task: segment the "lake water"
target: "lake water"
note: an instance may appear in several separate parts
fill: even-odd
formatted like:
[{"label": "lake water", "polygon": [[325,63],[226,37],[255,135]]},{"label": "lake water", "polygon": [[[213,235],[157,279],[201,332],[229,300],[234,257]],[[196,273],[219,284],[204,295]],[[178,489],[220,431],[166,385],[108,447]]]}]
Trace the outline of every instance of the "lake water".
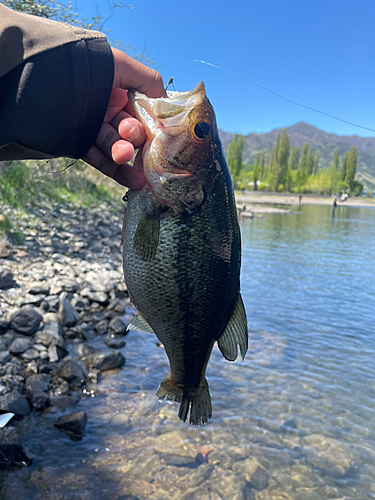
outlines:
[{"label": "lake water", "polygon": [[98,396],[81,401],[77,409],[84,409],[88,414],[87,434],[80,443],[74,442],[52,427],[61,410],[54,409],[42,416],[32,416],[33,433],[27,418],[17,426],[23,435],[22,442],[34,457],[33,466],[3,475],[0,497],[5,500],[49,500],[78,499],[82,500],[169,499],[288,500],[375,499],[375,210],[339,206],[333,220],[330,207],[304,206],[298,214],[270,215],[241,222],[243,241],[242,287],[250,331],[250,349],[244,362],[227,363],[215,347],[207,372],[213,403],[213,418],[206,427],[194,428],[178,422],[178,406],[158,402],[155,391],[168,370],[167,356],[150,334],[131,332],[122,351],[127,360],[124,369],[105,374],[98,387]]}]

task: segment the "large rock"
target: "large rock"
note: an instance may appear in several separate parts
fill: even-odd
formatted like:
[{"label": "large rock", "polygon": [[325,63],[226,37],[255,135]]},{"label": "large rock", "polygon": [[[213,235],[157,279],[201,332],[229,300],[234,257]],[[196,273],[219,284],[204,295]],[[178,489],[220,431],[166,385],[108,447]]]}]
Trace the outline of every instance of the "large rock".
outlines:
[{"label": "large rock", "polygon": [[78,282],[74,279],[70,278],[62,278],[59,283],[61,287],[64,291],[73,293],[78,291],[79,287],[79,286]]},{"label": "large rock", "polygon": [[64,432],[73,440],[81,440],[84,434],[87,421],[87,416],[84,411],[80,411],[70,414],[59,417],[55,424],[54,423],[55,427]]},{"label": "large rock", "polygon": [[12,354],[21,354],[27,350],[31,345],[31,341],[30,338],[26,337],[19,337],[14,339],[9,348],[9,352]]},{"label": "large rock", "polygon": [[29,293],[29,294],[36,295],[49,295],[50,291],[50,287],[49,285],[45,283],[40,283],[42,284],[35,284],[30,288]]},{"label": "large rock", "polygon": [[13,274],[9,269],[2,267],[0,267],[0,289],[3,289],[11,287],[14,285],[14,279]]},{"label": "large rock", "polygon": [[108,353],[100,353],[91,355],[86,358],[86,365],[88,369],[91,368],[103,371],[119,368],[124,365],[125,361],[124,355],[117,351],[113,351]]},{"label": "large rock", "polygon": [[60,369],[59,376],[63,378],[68,381],[71,386],[80,387],[84,383],[86,376],[84,371],[82,367],[76,362],[72,360],[66,360]]},{"label": "large rock", "polygon": [[52,343],[62,345],[64,340],[63,335],[63,329],[58,321],[52,321],[44,325],[43,330],[37,332],[34,338],[40,341],[44,344],[48,346]]},{"label": "large rock", "polygon": [[38,329],[39,325],[43,318],[41,314],[35,309],[31,307],[26,306],[13,314],[10,319],[9,324],[10,328],[18,332],[22,333],[26,335],[33,335]]},{"label": "large rock", "polygon": [[319,434],[312,434],[303,438],[303,450],[306,456],[307,461],[315,467],[323,470],[336,477],[345,475],[351,466],[353,458],[350,452],[338,440]]},{"label": "large rock", "polygon": [[18,469],[24,466],[28,466],[32,464],[32,460],[26,453],[20,445],[14,444],[0,444],[0,469],[1,471]]},{"label": "large rock", "polygon": [[51,382],[51,376],[48,374],[42,373],[38,373],[40,374],[35,374],[30,376],[26,379],[26,383],[25,385],[27,390],[31,392],[44,392],[48,391],[49,385]]},{"label": "large rock", "polygon": [[55,363],[59,361],[65,357],[68,353],[68,351],[63,347],[58,344],[52,343],[51,343],[48,348],[48,354],[49,360],[51,363]]},{"label": "large rock", "polygon": [[19,393],[15,388],[13,391],[7,394],[0,396],[0,411],[6,413],[10,412],[15,414],[19,416],[27,416],[30,412],[30,407],[28,402],[26,398]]},{"label": "large rock", "polygon": [[80,318],[78,311],[74,308],[68,299],[64,298],[60,300],[59,311],[59,317],[61,322],[64,326],[71,327],[76,325]]}]

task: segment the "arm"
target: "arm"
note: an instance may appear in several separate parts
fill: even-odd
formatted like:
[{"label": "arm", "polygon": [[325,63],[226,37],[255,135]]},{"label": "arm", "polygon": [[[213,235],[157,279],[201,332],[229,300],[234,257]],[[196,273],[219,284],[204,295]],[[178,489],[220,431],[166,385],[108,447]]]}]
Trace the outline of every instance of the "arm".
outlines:
[{"label": "arm", "polygon": [[139,63],[120,51],[111,49],[104,35],[33,16],[14,12],[0,4],[0,160],[35,158],[47,158],[63,156],[81,158],[122,184],[135,188],[141,187],[144,182],[143,175],[126,164],[133,156],[134,150],[143,144],[145,137],[142,125],[131,116],[131,110],[127,109],[127,88],[134,87],[153,98],[165,95],[161,77],[157,72]]}]

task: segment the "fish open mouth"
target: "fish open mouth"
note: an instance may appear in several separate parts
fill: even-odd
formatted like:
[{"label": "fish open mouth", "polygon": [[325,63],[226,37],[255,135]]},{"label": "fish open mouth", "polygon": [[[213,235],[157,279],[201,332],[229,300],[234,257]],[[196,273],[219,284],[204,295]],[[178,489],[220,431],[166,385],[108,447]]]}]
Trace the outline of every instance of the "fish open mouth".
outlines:
[{"label": "fish open mouth", "polygon": [[167,91],[168,97],[164,98],[150,98],[134,89],[128,90],[128,98],[137,119],[142,123],[145,128],[146,134],[151,143],[154,138],[158,130],[168,129],[170,135],[178,135],[186,123],[187,116],[196,105],[198,101],[206,96],[204,82],[199,82],[193,90],[185,92]]}]

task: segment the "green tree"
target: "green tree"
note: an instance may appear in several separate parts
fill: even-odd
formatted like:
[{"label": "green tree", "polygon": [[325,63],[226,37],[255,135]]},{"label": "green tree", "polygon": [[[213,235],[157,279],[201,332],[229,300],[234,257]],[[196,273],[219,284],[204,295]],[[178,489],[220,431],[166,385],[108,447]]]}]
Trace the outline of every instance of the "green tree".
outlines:
[{"label": "green tree", "polygon": [[317,175],[319,170],[319,151],[317,150],[316,152],[314,168],[314,175]]},{"label": "green tree", "polygon": [[307,167],[307,157],[308,147],[308,143],[305,143],[302,148],[301,156],[300,159],[299,170],[301,170],[305,175],[307,171],[306,165]]},{"label": "green tree", "polygon": [[243,136],[236,133],[232,141],[228,146],[227,153],[227,159],[228,167],[232,177],[234,183],[236,181],[240,173],[242,165],[243,143]]},{"label": "green tree", "polygon": [[306,170],[308,175],[312,175],[313,174],[314,166],[314,155],[311,147],[309,147],[306,159]]},{"label": "green tree", "polygon": [[276,138],[273,150],[272,149],[271,159],[268,176],[267,178],[269,186],[271,191],[277,191],[278,167],[279,162],[280,140],[280,131],[277,131]]},{"label": "green tree", "polygon": [[254,187],[254,191],[257,191],[258,187],[259,173],[259,167],[258,163],[259,159],[259,153],[256,153],[254,162],[253,171],[253,177]]},{"label": "green tree", "polygon": [[331,178],[331,188],[333,193],[335,193],[337,189],[337,185],[340,179],[339,174],[339,155],[338,148],[335,148],[334,153],[334,160],[330,170]]},{"label": "green tree", "polygon": [[299,150],[298,146],[291,147],[290,154],[289,168],[291,171],[299,169],[298,168],[299,158]]},{"label": "green tree", "polygon": [[260,173],[259,175],[260,181],[264,181],[265,177],[265,154],[263,150],[261,154],[260,167]]},{"label": "green tree", "polygon": [[347,173],[347,167],[349,160],[350,156],[350,152],[348,150],[344,155],[342,160],[342,164],[340,172],[340,180],[344,182],[345,182],[346,177]]},{"label": "green tree", "polygon": [[348,157],[346,175],[345,180],[349,186],[350,190],[352,191],[354,190],[355,182],[354,180],[356,172],[357,162],[357,158],[356,147],[352,146],[350,153]]},{"label": "green tree", "polygon": [[277,177],[276,184],[276,190],[278,190],[280,185],[284,186],[288,176],[288,165],[290,149],[290,142],[288,134],[286,129],[284,127],[278,151]]}]

